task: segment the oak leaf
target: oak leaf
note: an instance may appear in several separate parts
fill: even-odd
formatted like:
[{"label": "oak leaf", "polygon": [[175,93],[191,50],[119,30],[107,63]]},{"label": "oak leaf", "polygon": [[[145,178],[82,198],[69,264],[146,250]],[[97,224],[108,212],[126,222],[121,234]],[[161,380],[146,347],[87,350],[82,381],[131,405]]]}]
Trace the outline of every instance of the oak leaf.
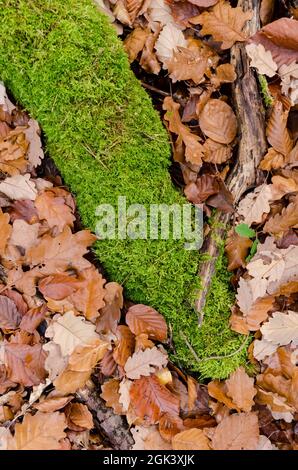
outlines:
[{"label": "oak leaf", "polygon": [[286,345],[292,342],[293,346],[298,344],[298,314],[292,311],[288,311],[288,313],[278,312],[274,312],[271,318],[261,327],[261,331],[264,339],[269,342],[279,346]]},{"label": "oak leaf", "polygon": [[271,185],[264,185],[257,187],[252,193],[248,193],[240,202],[237,209],[238,214],[242,215],[246,224],[250,226],[253,223],[262,223],[263,215],[270,212],[270,206],[269,201],[273,200],[273,195]]},{"label": "oak leaf", "polygon": [[269,77],[273,77],[277,72],[277,68],[278,68],[277,64],[273,61],[272,55],[270,51],[266,51],[262,44],[255,45],[257,44],[248,44],[246,47],[246,51],[251,60],[250,66],[256,68],[259,73],[266,75]]},{"label": "oak leaf", "polygon": [[143,333],[148,334],[148,337],[154,340],[164,342],[167,337],[167,325],[163,316],[151,307],[142,304],[138,304],[129,308],[126,317],[126,322],[132,332],[136,335]]},{"label": "oak leaf", "polygon": [[23,131],[29,144],[29,148],[27,152],[27,157],[30,163],[32,168],[35,168],[40,165],[44,157],[44,153],[42,147],[42,143],[40,135],[41,135],[41,131],[37,121],[33,119],[29,119],[27,126],[27,128]]},{"label": "oak leaf", "polygon": [[134,353],[127,361],[124,368],[126,375],[129,379],[138,379],[142,376],[148,376],[155,371],[155,368],[161,368],[167,365],[168,360],[167,356],[162,352],[155,346],[155,347]]},{"label": "oak leaf", "polygon": [[230,397],[228,397],[227,392],[227,388],[225,384],[226,383],[221,382],[218,380],[214,380],[208,383],[208,391],[209,395],[225,405],[230,409],[234,409],[238,411],[240,411],[240,409],[237,404],[234,403]]},{"label": "oak leaf", "polygon": [[192,428],[181,432],[175,435],[172,440],[173,450],[210,450],[210,442],[201,429]]},{"label": "oak leaf", "polygon": [[245,371],[243,367],[239,367],[236,371],[234,371],[226,381],[227,394],[231,397],[233,401],[241,410],[246,412],[251,411],[252,406],[255,404],[253,399],[257,392],[254,386],[254,379],[249,377]]},{"label": "oak leaf", "polygon": [[246,36],[242,31],[246,22],[252,18],[252,12],[248,11],[244,13],[241,7],[232,8],[228,2],[220,0],[211,10],[191,19],[192,24],[199,24],[203,26],[200,32],[203,35],[212,35],[215,41],[222,42],[221,47],[223,49],[230,49],[237,40],[242,42],[246,40]]},{"label": "oak leaf", "polygon": [[285,156],[278,152],[272,147],[270,148],[269,148],[267,153],[263,158],[259,165],[260,169],[267,171],[271,171],[273,169],[277,169],[282,168],[285,164]]},{"label": "oak leaf", "polygon": [[131,405],[136,415],[140,418],[145,420],[149,424],[153,424],[157,422],[165,412],[175,415],[179,415],[179,399],[164,386],[160,384],[157,378],[153,375],[148,377],[143,377],[134,381],[132,384],[130,389]]},{"label": "oak leaf", "polygon": [[292,227],[295,227],[298,223],[298,195],[296,195],[294,201],[290,203],[287,207],[283,208],[281,214],[277,214],[269,219],[265,224],[263,229],[265,233],[279,234],[287,230]]},{"label": "oak leaf", "polygon": [[208,59],[200,54],[199,50],[192,49],[188,49],[184,47],[178,47],[173,53],[172,57],[167,63],[168,71],[173,82],[184,80],[192,80],[195,84],[199,84],[202,80],[205,72],[208,66]]},{"label": "oak leaf", "polygon": [[172,446],[168,442],[163,439],[158,431],[156,426],[144,427],[146,426],[136,426],[131,430],[135,443],[132,447],[132,450],[171,450]]},{"label": "oak leaf", "polygon": [[60,449],[60,445],[59,440],[65,437],[64,429],[67,427],[65,416],[59,412],[51,413],[45,413],[37,412],[34,416],[26,414],[22,422],[15,425],[15,435],[10,450],[56,450]]},{"label": "oak leaf", "polygon": [[212,445],[214,450],[254,450],[258,446],[259,434],[258,419],[256,413],[241,413],[231,415],[224,418],[215,430],[212,440]]},{"label": "oak leaf", "polygon": [[202,130],[206,135],[215,141],[224,144],[228,144],[233,141],[237,133],[237,122],[236,117],[231,107],[223,101],[218,99],[210,99],[204,107],[199,117],[199,123]]},{"label": "oak leaf", "polygon": [[55,194],[49,190],[38,194],[35,201],[35,206],[37,210],[38,214],[40,220],[46,220],[50,228],[56,227],[59,233],[63,231],[63,230],[66,225],[72,227],[75,217],[72,212],[72,210],[65,202],[64,198],[60,197],[55,197]]}]

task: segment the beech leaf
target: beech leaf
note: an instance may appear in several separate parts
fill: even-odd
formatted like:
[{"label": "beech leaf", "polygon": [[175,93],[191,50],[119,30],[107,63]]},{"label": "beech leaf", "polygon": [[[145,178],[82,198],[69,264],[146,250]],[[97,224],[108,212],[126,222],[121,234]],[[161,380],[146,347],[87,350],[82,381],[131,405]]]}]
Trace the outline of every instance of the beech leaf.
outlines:
[{"label": "beech leaf", "polygon": [[138,335],[142,333],[146,333],[151,339],[163,342],[167,339],[167,326],[164,317],[151,307],[142,304],[138,304],[129,308],[126,317],[126,322],[134,335]]}]

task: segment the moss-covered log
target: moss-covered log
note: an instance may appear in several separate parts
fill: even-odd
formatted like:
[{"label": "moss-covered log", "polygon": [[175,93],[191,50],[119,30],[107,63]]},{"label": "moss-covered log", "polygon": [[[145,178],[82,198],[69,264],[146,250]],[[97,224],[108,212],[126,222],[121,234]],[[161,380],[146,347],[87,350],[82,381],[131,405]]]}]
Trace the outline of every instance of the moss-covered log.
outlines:
[{"label": "moss-covered log", "polygon": [[[139,203],[148,206],[152,203],[179,204],[185,203],[183,197],[172,185],[168,171],[170,160],[170,149],[164,128],[148,97],[131,71],[120,41],[104,15],[98,11],[91,0],[0,0],[0,76],[14,96],[40,123],[45,134],[47,149],[60,170],[64,180],[76,197],[83,224],[94,230],[96,221],[95,210],[98,204],[109,203],[116,205],[118,196],[126,196],[128,204]],[[177,360],[189,369],[200,372],[203,376],[224,377],[247,358],[244,350],[222,360],[204,360],[208,356],[230,355],[239,348],[243,338],[230,331],[228,326],[229,308],[233,299],[225,269],[218,272],[213,282],[213,289],[207,300],[204,323],[201,329],[197,329],[197,316],[193,308],[194,291],[198,285],[197,271],[200,257],[197,252],[184,250],[183,240],[127,240],[104,240],[97,243],[96,252],[110,278],[124,284],[127,297],[136,302],[150,304],[163,314],[172,327]],[[196,360],[186,343],[185,337],[192,347],[202,362]]]}]

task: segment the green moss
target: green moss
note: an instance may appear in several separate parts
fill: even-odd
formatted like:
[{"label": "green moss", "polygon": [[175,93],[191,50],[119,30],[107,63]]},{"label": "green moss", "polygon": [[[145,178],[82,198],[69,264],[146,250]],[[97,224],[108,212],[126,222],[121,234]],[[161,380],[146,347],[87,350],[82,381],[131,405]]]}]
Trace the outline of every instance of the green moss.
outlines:
[{"label": "green moss", "polygon": [[[152,203],[181,204],[185,202],[183,196],[173,187],[168,172],[170,161],[170,149],[166,132],[148,97],[131,71],[121,44],[105,16],[97,11],[91,0],[0,0],[0,74],[6,85],[15,97],[40,123],[45,133],[47,149],[60,170],[65,181],[76,197],[83,224],[94,230],[96,221],[95,210],[98,204],[105,203],[115,204],[119,195],[126,196],[128,204],[139,203],[147,205]],[[134,301],[149,304],[161,312],[172,326],[177,359],[189,369],[210,377],[223,377],[246,359],[244,352],[222,361],[209,361],[197,362],[181,335],[181,331],[195,350],[199,358],[230,353],[239,347],[243,339],[229,330],[227,320],[232,299],[224,269],[219,271],[213,283],[214,289],[207,303],[205,321],[200,331],[197,326],[197,318],[192,306],[193,293],[199,283],[196,274],[200,258],[198,252],[185,250],[182,241],[171,240],[105,240],[97,243],[96,252],[110,278],[124,284],[127,296]]]},{"label": "green moss", "polygon": [[268,87],[268,83],[266,78],[265,75],[258,74],[258,78],[260,87],[260,91],[266,108],[268,108],[273,105],[274,101],[274,100],[270,92]]}]

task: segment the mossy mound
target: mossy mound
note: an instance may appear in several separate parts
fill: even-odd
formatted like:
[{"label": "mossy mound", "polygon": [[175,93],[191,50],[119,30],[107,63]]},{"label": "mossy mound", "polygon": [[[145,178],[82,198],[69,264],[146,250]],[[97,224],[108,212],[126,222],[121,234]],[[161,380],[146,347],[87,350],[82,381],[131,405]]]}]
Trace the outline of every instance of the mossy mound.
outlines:
[{"label": "mossy mound", "polygon": [[[119,195],[127,197],[127,203],[160,204],[186,203],[183,197],[173,186],[168,173],[170,161],[170,149],[165,130],[147,95],[131,71],[120,41],[104,15],[99,12],[90,0],[0,0],[0,77],[17,100],[40,122],[47,140],[47,149],[57,165],[66,183],[75,195],[83,224],[94,230],[96,221],[95,210],[97,205],[103,203],[115,204]],[[190,370],[197,371],[205,377],[225,377],[240,364],[246,363],[245,351],[223,360],[214,360],[197,363],[180,333],[186,336],[199,358],[229,354],[238,349],[243,339],[230,331],[228,325],[229,308],[233,300],[225,270],[219,270],[207,303],[204,324],[199,332],[197,325],[197,317],[192,307],[193,290],[199,285],[196,275],[200,258],[197,252],[184,250],[183,241],[171,240],[106,240],[97,243],[96,252],[110,278],[123,284],[128,298],[136,302],[149,304],[161,312],[172,326],[177,360]]]}]

